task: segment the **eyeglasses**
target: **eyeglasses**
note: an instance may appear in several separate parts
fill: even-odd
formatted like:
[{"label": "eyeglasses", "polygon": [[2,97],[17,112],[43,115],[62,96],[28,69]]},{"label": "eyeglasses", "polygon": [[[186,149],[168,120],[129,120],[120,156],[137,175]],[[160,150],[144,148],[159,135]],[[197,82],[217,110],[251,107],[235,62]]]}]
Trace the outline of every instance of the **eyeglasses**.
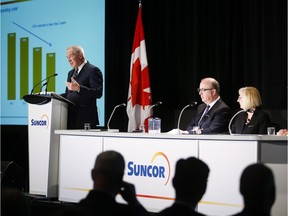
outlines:
[{"label": "eyeglasses", "polygon": [[202,89],[198,88],[197,91],[200,93],[204,92],[208,90],[213,90],[214,88],[207,89],[203,88]]}]

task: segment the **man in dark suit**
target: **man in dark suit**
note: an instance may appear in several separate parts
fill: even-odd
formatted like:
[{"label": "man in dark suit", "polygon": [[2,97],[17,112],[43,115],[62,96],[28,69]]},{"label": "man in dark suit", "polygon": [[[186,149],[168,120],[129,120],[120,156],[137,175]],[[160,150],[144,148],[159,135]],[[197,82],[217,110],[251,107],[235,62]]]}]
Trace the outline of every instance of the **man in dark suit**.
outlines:
[{"label": "man in dark suit", "polygon": [[67,80],[65,93],[61,95],[63,96],[75,104],[76,105],[68,104],[68,110],[67,129],[84,129],[84,123],[90,123],[90,128],[95,128],[99,123],[97,108],[97,98],[101,98],[103,93],[103,79],[101,70],[97,67],[89,63],[85,58],[84,51],[82,47],[78,46],[69,46],[66,51],[66,56],[70,65],[73,69],[69,71]]},{"label": "man in dark suit", "polygon": [[[123,156],[118,152],[112,150],[108,150],[101,153],[97,156],[94,167],[91,172],[91,176],[93,181],[93,189],[89,191],[86,197],[79,202],[79,207],[87,211],[90,215],[105,216],[123,215],[126,216],[145,216],[149,214],[144,207],[139,203],[136,196],[135,187],[133,184],[123,181],[123,178],[125,166],[125,161]],[[116,197],[119,193],[121,196],[127,203],[120,203],[116,201]]]},{"label": "man in dark suit", "polygon": [[204,194],[206,190],[208,177],[210,170],[207,164],[201,160],[194,157],[190,157],[186,159],[179,159],[176,164],[175,173],[173,180],[173,186],[175,190],[176,195],[175,202],[171,206],[164,209],[155,215],[164,216],[174,216],[178,215],[185,216],[204,216],[204,215],[196,211],[196,207],[199,202]]},{"label": "man in dark suit", "polygon": [[228,126],[230,118],[230,109],[220,97],[220,86],[217,80],[213,78],[205,78],[201,80],[200,85],[198,89],[199,94],[203,102],[203,103],[198,106],[197,109],[196,115],[187,127],[187,131],[190,133],[204,134],[221,133],[228,131]]}]

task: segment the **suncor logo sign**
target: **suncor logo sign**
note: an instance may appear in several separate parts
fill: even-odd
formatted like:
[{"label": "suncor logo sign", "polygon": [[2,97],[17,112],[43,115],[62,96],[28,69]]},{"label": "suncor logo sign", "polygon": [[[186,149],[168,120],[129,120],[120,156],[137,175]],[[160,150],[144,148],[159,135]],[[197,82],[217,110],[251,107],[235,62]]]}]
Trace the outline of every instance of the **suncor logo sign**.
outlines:
[{"label": "suncor logo sign", "polygon": [[49,120],[47,115],[45,114],[43,114],[40,119],[31,119],[30,125],[33,126],[37,126],[44,127],[48,128],[49,124]]},{"label": "suncor logo sign", "polygon": [[[127,165],[128,171],[127,175],[130,176],[153,178],[166,179],[165,184],[165,185],[169,182],[171,169],[170,168],[170,163],[168,157],[162,152],[156,152],[151,159],[150,163],[144,164],[137,164],[137,163],[133,161],[129,161]],[[159,157],[163,157],[165,162],[160,164],[156,163],[154,163],[155,159]]]}]

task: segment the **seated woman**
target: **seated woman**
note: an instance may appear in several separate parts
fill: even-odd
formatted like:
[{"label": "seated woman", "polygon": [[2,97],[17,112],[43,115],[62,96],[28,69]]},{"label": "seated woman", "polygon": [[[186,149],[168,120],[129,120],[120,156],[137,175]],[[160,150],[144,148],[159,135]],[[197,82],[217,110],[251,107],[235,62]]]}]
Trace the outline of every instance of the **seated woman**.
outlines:
[{"label": "seated woman", "polygon": [[236,116],[234,121],[231,127],[231,132],[238,134],[267,134],[267,128],[271,123],[269,115],[261,109],[262,102],[260,94],[258,90],[254,87],[244,87],[239,89],[239,96],[237,101],[239,104],[241,109],[248,111],[246,112],[241,112]]}]

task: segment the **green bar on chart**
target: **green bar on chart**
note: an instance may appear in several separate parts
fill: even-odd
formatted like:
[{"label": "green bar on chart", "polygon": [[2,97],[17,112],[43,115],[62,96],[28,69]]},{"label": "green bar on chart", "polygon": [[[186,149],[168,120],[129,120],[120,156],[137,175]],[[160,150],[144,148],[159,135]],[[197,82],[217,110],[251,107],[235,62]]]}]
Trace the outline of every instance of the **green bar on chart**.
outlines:
[{"label": "green bar on chart", "polygon": [[28,76],[29,68],[29,47],[29,38],[27,37],[23,38],[20,38],[20,99],[24,98],[22,97],[28,94],[28,80],[29,74]]},{"label": "green bar on chart", "polygon": [[16,98],[16,33],[10,33],[6,36],[8,37],[7,40],[8,41],[7,52],[8,59],[7,64],[8,64],[7,69],[7,81],[8,79],[7,86],[7,96],[8,100],[15,100]]},{"label": "green bar on chart", "polygon": [[[34,86],[40,82],[41,82],[42,78],[42,47],[37,47],[33,48],[33,86]],[[41,90],[41,84],[40,84],[34,88],[34,93],[40,92]]]},{"label": "green bar on chart", "polygon": [[[46,76],[48,77],[54,75],[56,73],[55,60],[56,54],[54,53],[47,53],[46,56],[46,74],[47,72]],[[47,91],[51,92],[55,92],[55,83],[56,77],[51,77],[49,80],[47,88]]]}]

